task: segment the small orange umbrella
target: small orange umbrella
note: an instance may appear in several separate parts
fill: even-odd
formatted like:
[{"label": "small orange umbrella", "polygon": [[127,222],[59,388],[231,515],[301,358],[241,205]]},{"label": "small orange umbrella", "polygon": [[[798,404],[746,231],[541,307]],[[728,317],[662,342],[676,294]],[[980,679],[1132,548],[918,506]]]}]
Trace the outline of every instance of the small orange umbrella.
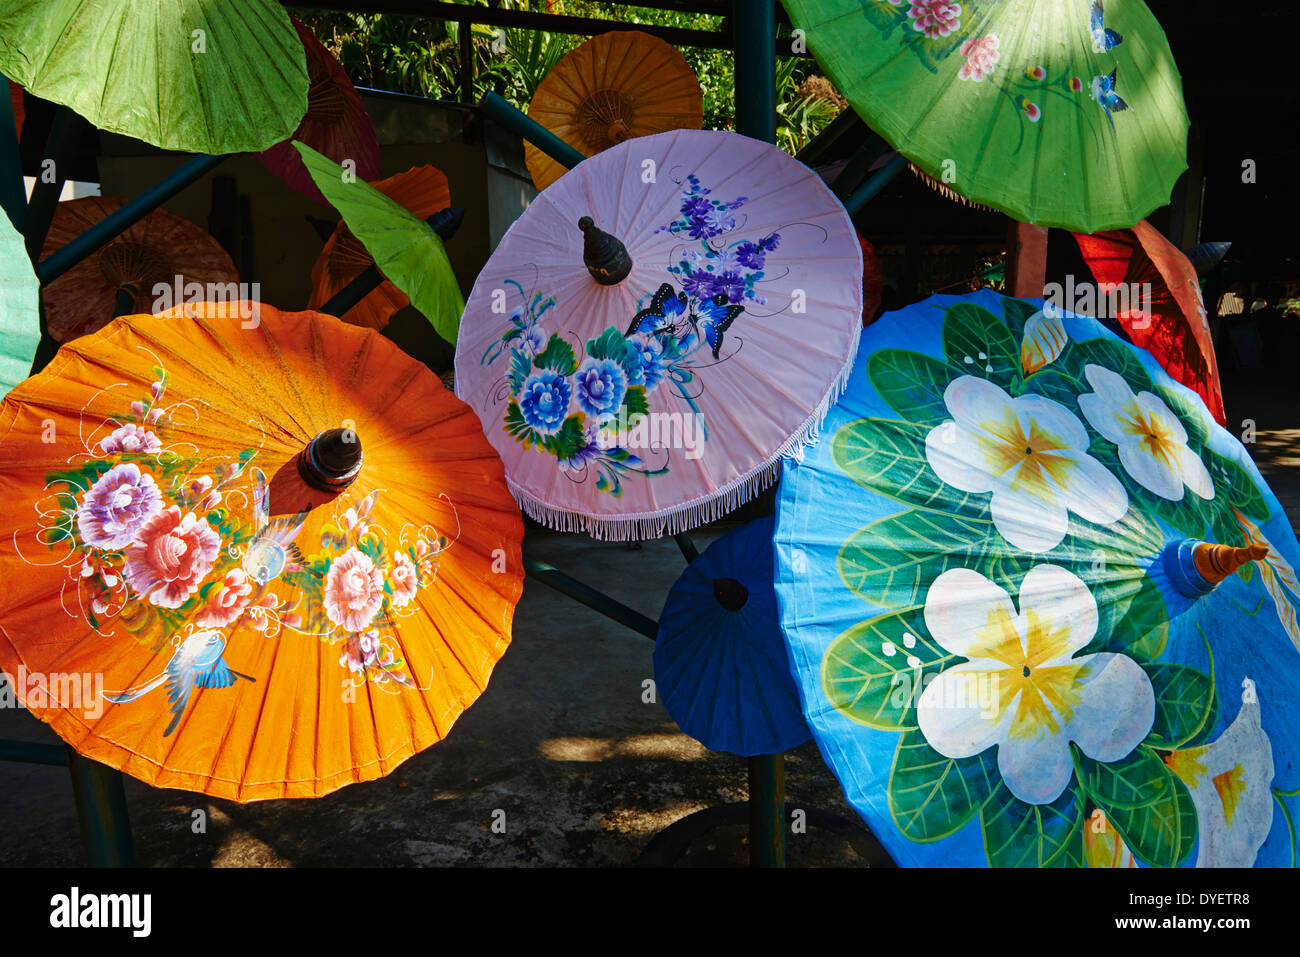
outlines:
[{"label": "small orange umbrella", "polygon": [[521,516],[505,485],[502,464],[482,434],[477,417],[420,364],[374,333],[319,314],[198,304],[164,317],[130,316],[62,348],[46,371],[18,386],[0,403],[0,581],[0,669],[15,676],[18,698],[81,753],[158,786],[184,788],[238,801],[315,796],[382,775],[447,734],[455,719],[477,698],[509,641],[513,609],[522,589]]},{"label": "small orange umbrella", "polygon": [[379,174],[379,148],[374,129],[359,95],[341,64],[303,23],[289,17],[303,44],[309,81],[307,111],[296,131],[284,141],[258,154],[259,159],[273,172],[294,189],[321,203],[326,202],[290,141],[299,140],[339,164],[352,163],[351,171],[361,179],[370,180]]},{"label": "small orange umbrella", "polygon": [[[311,269],[312,290],[308,308],[318,309],[375,262],[370,254],[344,223],[340,221]],[[370,184],[421,219],[448,208],[452,200],[446,176],[436,168],[424,164]],[[385,281],[341,317],[346,322],[378,330],[385,329],[394,313],[410,304],[410,299],[389,281]]]},{"label": "small orange umbrella", "polygon": [[[181,217],[158,208],[79,263],[44,289],[44,301],[49,332],[60,344],[102,328],[117,314],[158,312],[186,299],[237,299],[239,276],[229,255],[209,232]],[[127,202],[117,197],[89,197],[58,203],[41,255],[44,259]],[[154,291],[160,284],[168,290],[160,295]],[[201,293],[191,285],[195,282],[203,287]]]},{"label": "small orange umbrella", "polygon": [[[696,76],[683,56],[667,42],[640,31],[615,31],[593,37],[563,57],[539,84],[528,109],[528,116],[588,157],[633,137],[681,129],[700,129],[703,117],[702,95]],[[562,175],[566,168],[530,144],[525,143],[526,161],[535,186],[543,190]]]},{"label": "small orange umbrella", "polygon": [[1134,343],[1150,352],[1173,378],[1197,392],[1220,425],[1226,421],[1215,352],[1195,266],[1182,252],[1144,219],[1131,228],[1092,234],[1074,234],[1089,269],[1099,284],[1122,284],[1139,293],[1149,284],[1150,299],[1149,310],[1133,300],[1133,294],[1115,297],[1119,313],[1114,316]]}]

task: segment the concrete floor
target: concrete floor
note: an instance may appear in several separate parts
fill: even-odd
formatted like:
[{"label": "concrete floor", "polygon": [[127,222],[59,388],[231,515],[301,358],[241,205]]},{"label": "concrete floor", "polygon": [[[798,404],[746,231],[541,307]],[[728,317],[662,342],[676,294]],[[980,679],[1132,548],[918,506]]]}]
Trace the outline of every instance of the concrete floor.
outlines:
[{"label": "concrete floor", "polygon": [[[186,792],[148,788],[127,778],[127,792],[139,865],[146,866],[632,866],[657,832],[694,811],[746,799],[746,764],[743,758],[708,751],[680,732],[660,704],[642,703],[642,681],[653,676],[651,642],[531,580],[517,609],[514,644],[497,667],[487,691],[442,741],[381,780],[349,787],[319,800],[239,805]],[[78,865],[83,858],[65,769],[0,762],[0,866]],[[653,618],[684,563],[672,540],[648,542],[640,551],[572,536],[533,533],[526,544],[531,554],[599,587]],[[1300,525],[1300,405],[1291,382],[1226,383],[1230,427],[1238,436],[1253,419],[1257,441],[1249,447],[1296,525]],[[786,794],[791,806],[816,808],[857,822],[815,746],[809,743],[786,756]],[[790,864],[864,866],[864,846],[836,832],[814,828],[786,839]],[[694,844],[678,863],[699,866],[745,863],[743,826],[715,829]],[[51,731],[24,711],[0,710],[0,737],[57,742]],[[203,808],[209,820],[206,835],[191,832],[192,811]],[[505,811],[506,833],[491,830],[495,810]],[[694,536],[701,548],[720,533],[715,528]]]}]

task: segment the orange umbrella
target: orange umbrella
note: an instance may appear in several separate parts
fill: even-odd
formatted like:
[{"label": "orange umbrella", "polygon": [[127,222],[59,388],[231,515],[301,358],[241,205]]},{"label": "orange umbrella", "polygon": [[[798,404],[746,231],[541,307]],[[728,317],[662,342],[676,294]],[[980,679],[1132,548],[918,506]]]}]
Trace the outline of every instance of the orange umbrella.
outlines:
[{"label": "orange umbrella", "polygon": [[[1195,266],[1188,258],[1145,219],[1131,228],[1092,234],[1074,234],[1084,258],[1098,284],[1125,284],[1129,295],[1113,297],[1118,307],[1114,316],[1132,341],[1152,354],[1173,378],[1197,392],[1220,425],[1226,422],[1216,356]],[[1150,304],[1143,300],[1149,284]]]},{"label": "orange umbrella", "polygon": [[[683,56],[665,41],[639,31],[616,31],[593,37],[563,57],[539,84],[528,109],[528,116],[588,157],[633,137],[681,129],[700,129],[703,117],[702,95],[696,76]],[[543,190],[562,175],[566,168],[530,144],[525,143],[526,161],[535,186]]]},{"label": "orange umbrella", "polygon": [[353,782],[377,778],[446,735],[459,714],[477,698],[509,641],[513,608],[522,590],[521,517],[476,416],[420,364],[374,333],[320,314],[259,307],[249,313],[205,303],[166,317],[130,316],[62,348],[45,372],[16,387],[0,404],[0,581],[0,669],[14,676],[18,698],[81,753],[160,787],[185,788],[239,801],[318,796]]},{"label": "orange umbrella", "polygon": [[[318,309],[375,262],[344,223],[340,221],[311,269],[312,290],[308,308]],[[421,219],[448,208],[451,200],[447,178],[439,169],[427,165],[415,167],[391,177],[370,184]],[[378,330],[385,329],[394,313],[410,304],[410,299],[389,281],[385,281],[341,317],[347,322]]]},{"label": "orange umbrella", "polygon": [[[102,328],[118,313],[151,313],[168,308],[183,299],[219,298],[237,299],[239,276],[229,255],[211,234],[188,220],[158,208],[44,288],[44,302],[50,335],[60,344]],[[42,260],[127,202],[119,197],[88,197],[58,203],[41,255]],[[185,293],[186,285],[199,283],[204,291]],[[169,290],[160,296],[154,289],[160,285]]]},{"label": "orange umbrella", "polygon": [[327,204],[290,141],[299,140],[339,164],[353,163],[351,170],[359,178],[370,180],[379,174],[379,148],[374,129],[359,95],[341,64],[304,24],[290,16],[304,47],[309,82],[307,111],[296,131],[284,141],[258,154],[264,164],[294,189],[323,204]]}]

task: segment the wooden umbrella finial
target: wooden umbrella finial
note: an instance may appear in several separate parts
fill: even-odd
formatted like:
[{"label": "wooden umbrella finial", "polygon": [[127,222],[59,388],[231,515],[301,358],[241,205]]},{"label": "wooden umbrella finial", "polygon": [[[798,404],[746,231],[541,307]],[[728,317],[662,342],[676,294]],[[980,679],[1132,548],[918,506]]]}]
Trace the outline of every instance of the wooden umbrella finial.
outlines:
[{"label": "wooden umbrella finial", "polygon": [[1255,544],[1244,546],[1233,546],[1203,542],[1196,546],[1193,553],[1193,559],[1196,569],[1206,581],[1213,585],[1219,584],[1248,562],[1262,560],[1268,555],[1268,546],[1261,544]]}]

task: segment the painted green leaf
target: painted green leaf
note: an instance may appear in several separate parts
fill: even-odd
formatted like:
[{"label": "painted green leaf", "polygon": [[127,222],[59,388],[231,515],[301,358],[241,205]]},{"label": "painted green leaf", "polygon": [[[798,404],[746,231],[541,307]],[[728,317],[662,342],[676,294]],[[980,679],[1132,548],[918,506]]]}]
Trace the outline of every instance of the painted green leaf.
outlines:
[{"label": "painted green leaf", "polygon": [[883,349],[871,355],[867,364],[868,374],[876,391],[898,414],[914,422],[936,424],[950,417],[944,402],[944,392],[955,375],[943,362],[926,355],[902,349]]},{"label": "painted green leaf", "polygon": [[1155,719],[1146,743],[1152,746],[1167,750],[1174,750],[1194,745],[1208,738],[1218,719],[1218,699],[1212,678],[1193,667],[1156,661],[1143,666],[1151,681],[1155,696],[1156,706]]},{"label": "painted green leaf", "polygon": [[[1110,650],[1131,653],[1149,660],[1154,660],[1163,652],[1169,633],[1169,613],[1158,585],[1149,577],[1144,575],[1136,581],[1137,587],[1132,592],[1125,606],[1124,614],[1111,629],[1106,645]],[[1098,596],[1099,607],[1109,597],[1103,594]]]},{"label": "painted green leaf", "polygon": [[512,350],[510,359],[509,382],[512,396],[518,394],[531,370],[530,363],[527,357],[522,351]]},{"label": "painted green leaf", "polygon": [[555,434],[542,437],[540,445],[558,459],[567,459],[573,457],[582,449],[584,444],[583,429],[583,419],[581,415],[576,414],[568,417]]},{"label": "painted green leaf", "polygon": [[921,510],[910,510],[872,522],[851,536],[840,549],[837,560],[840,577],[849,589],[870,602],[889,607],[902,607],[921,604],[930,585],[940,574],[952,567],[974,567],[990,546],[996,549],[1005,547],[989,519],[969,519],[961,516]]},{"label": "painted green leaf", "polygon": [[1020,372],[1018,343],[1002,320],[983,307],[970,303],[959,303],[946,311],[942,327],[942,338],[944,351],[950,365],[958,370],[1005,385]]},{"label": "painted green leaf", "polygon": [[857,482],[871,490],[913,506],[948,511],[968,510],[980,513],[987,509],[988,494],[975,495],[963,492],[942,482],[930,467],[925,454],[925,440],[933,426],[880,418],[865,418],[848,423],[836,432],[832,445],[832,455],[838,467]]},{"label": "painted green leaf", "polygon": [[558,334],[553,332],[545,349],[534,358],[534,364],[539,369],[547,369],[565,376],[571,375],[577,368],[577,364],[574,351],[571,345]]},{"label": "painted green leaf", "polygon": [[1077,369],[1082,381],[1084,366],[1088,364],[1100,365],[1122,376],[1129,384],[1135,393],[1142,391],[1153,391],[1153,384],[1148,373],[1130,349],[1118,341],[1104,338],[1098,338],[1075,343],[1065,352],[1070,365]]},{"label": "painted green leaf", "polygon": [[930,842],[942,839],[960,830],[977,814],[999,783],[996,761],[996,749],[990,748],[975,757],[958,760],[946,757],[929,746],[919,729],[910,729],[900,736],[889,781],[888,797],[891,816],[903,835],[915,842]]},{"label": "painted green leaf", "polygon": [[1014,338],[1019,339],[1023,334],[1024,327],[1030,317],[1040,310],[1036,306],[1017,298],[1003,297],[1003,322],[1011,332]]},{"label": "painted green leaf", "polygon": [[1269,509],[1256,483],[1241,464],[1212,450],[1206,450],[1203,459],[1214,483],[1216,495],[1221,495],[1227,503],[1234,506],[1249,518],[1259,521],[1266,521],[1269,517]]},{"label": "painted green leaf", "polygon": [[639,367],[640,363],[635,346],[616,328],[611,326],[598,336],[587,341],[585,347],[587,356],[599,359],[611,359],[620,364],[628,375],[633,375]]},{"label": "painted green leaf", "polygon": [[1156,385],[1156,391],[1161,398],[1177,416],[1182,423],[1188,435],[1188,446],[1199,454],[1208,440],[1209,434],[1207,415],[1195,402],[1182,393],[1164,384]]},{"label": "painted green leaf", "polygon": [[1197,837],[1197,822],[1195,808],[1186,788],[1151,749],[1143,745],[1123,760],[1110,764],[1096,762],[1076,750],[1076,768],[1090,799],[1101,808],[1138,860],[1152,867],[1175,867],[1188,856]]},{"label": "painted green leaf", "polygon": [[1052,867],[1075,862],[1081,858],[1081,838],[1084,821],[1084,800],[1079,788],[1073,783],[1053,803],[1041,805],[1028,804],[1017,799],[1001,781],[981,811],[985,851],[990,867]]},{"label": "painted green leaf", "polygon": [[630,420],[633,416],[647,413],[649,409],[645,387],[640,385],[628,387],[625,392],[619,415]]},{"label": "painted green leaf", "polygon": [[835,639],[827,650],[822,663],[822,687],[830,703],[852,721],[885,731],[915,727],[915,701],[923,687],[926,674],[940,671],[959,660],[928,637],[919,607],[876,617],[853,626]]}]

